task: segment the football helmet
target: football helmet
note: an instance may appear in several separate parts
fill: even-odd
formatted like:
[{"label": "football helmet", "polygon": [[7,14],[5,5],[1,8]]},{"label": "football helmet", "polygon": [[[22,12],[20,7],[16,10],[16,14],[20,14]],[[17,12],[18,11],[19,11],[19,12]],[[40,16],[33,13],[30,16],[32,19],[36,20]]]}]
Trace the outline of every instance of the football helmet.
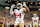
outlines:
[{"label": "football helmet", "polygon": [[22,8],[22,4],[21,3],[17,3],[17,9],[18,9]]},{"label": "football helmet", "polygon": [[37,14],[33,14],[34,17],[37,17]]}]

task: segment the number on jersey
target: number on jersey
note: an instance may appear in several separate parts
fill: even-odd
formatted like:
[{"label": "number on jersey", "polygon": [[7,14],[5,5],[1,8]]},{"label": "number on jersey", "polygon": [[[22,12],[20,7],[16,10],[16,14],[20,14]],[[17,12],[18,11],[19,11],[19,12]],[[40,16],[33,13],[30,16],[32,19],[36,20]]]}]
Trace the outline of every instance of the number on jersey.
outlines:
[{"label": "number on jersey", "polygon": [[[19,13],[20,14],[16,13],[16,19],[18,17],[21,18],[21,13]],[[17,15],[18,14],[18,15]]]}]

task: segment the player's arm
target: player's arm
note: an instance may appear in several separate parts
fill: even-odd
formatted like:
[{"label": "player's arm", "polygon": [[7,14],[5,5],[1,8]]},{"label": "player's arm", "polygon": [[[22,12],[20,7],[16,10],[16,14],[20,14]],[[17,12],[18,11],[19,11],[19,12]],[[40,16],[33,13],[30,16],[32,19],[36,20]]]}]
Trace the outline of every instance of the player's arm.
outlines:
[{"label": "player's arm", "polygon": [[10,13],[12,16],[14,12],[13,13],[13,8],[11,6]]},{"label": "player's arm", "polygon": [[10,14],[13,15],[15,13],[13,11],[14,5],[12,5],[10,10]]},{"label": "player's arm", "polygon": [[25,8],[24,13],[30,12],[29,8],[26,6],[26,2],[23,2],[23,7]]},{"label": "player's arm", "polygon": [[26,13],[30,12],[29,8],[27,6],[23,6],[25,7],[24,13]]}]

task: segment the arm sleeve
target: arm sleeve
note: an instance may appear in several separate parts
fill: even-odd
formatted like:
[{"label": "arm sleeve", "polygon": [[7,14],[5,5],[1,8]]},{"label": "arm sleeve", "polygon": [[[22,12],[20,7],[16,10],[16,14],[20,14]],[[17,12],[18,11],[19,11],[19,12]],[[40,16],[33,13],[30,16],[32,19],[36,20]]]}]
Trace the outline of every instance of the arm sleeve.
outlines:
[{"label": "arm sleeve", "polygon": [[13,9],[15,6],[15,5],[14,3],[11,7],[10,12],[11,15],[15,14],[14,13]]},{"label": "arm sleeve", "polygon": [[11,6],[10,13],[12,16],[14,14],[13,9]]}]

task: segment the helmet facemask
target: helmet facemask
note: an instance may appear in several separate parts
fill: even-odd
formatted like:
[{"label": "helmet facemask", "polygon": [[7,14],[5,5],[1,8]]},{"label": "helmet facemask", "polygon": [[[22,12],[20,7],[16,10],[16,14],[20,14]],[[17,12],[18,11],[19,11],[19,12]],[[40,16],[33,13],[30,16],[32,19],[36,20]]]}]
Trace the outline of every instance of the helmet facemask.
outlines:
[{"label": "helmet facemask", "polygon": [[21,5],[18,5],[17,7],[18,11],[21,7]]}]

